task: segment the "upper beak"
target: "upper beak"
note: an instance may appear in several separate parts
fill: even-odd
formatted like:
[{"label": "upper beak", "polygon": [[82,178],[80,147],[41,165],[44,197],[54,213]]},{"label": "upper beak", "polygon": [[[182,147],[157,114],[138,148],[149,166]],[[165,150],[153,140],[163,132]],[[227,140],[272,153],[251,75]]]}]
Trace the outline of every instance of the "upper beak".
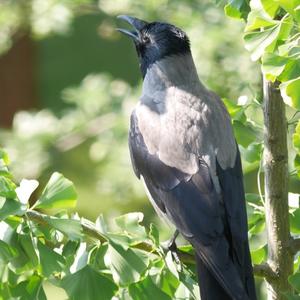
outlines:
[{"label": "upper beak", "polygon": [[127,22],[131,25],[133,26],[134,30],[130,31],[125,29],[117,28],[118,31],[127,35],[134,39],[135,41],[139,41],[140,33],[141,29],[146,25],[149,24],[145,21],[141,20],[140,19],[125,15],[120,15],[116,18],[123,20]]}]

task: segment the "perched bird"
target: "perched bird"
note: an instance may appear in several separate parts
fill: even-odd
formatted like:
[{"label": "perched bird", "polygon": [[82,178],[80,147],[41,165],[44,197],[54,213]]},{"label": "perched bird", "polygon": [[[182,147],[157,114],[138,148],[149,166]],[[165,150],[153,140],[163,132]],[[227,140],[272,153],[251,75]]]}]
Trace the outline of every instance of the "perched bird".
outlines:
[{"label": "perched bird", "polygon": [[142,94],[140,100],[132,113],[129,136],[129,145],[132,163],[135,173],[144,183],[149,197],[157,212],[172,222],[178,230],[195,248],[201,300],[256,299],[255,288],[247,232],[247,220],[240,155],[234,136],[229,114],[219,97],[204,86],[199,80],[191,53],[189,40],[185,32],[173,25],[161,22],[153,22],[149,23],[133,17],[123,15],[118,17],[130,23],[134,30],[117,29],[132,38],[136,48],[143,78]]}]

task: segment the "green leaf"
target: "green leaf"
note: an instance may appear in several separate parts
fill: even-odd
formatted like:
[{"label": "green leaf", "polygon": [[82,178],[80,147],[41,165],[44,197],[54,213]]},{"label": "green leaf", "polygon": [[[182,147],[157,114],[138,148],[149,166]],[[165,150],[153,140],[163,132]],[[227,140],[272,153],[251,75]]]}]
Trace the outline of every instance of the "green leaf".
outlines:
[{"label": "green leaf", "polygon": [[251,59],[254,61],[258,60],[264,53],[265,49],[270,45],[277,39],[280,32],[281,27],[280,24],[277,24],[261,31],[248,32],[244,35],[245,47],[250,53],[251,51]]},{"label": "green leaf", "polygon": [[128,289],[129,289],[129,293],[132,298],[132,299],[139,300],[159,299],[160,300],[171,300],[172,298],[165,293],[158,287],[154,284],[150,276],[149,275],[144,279],[136,283],[130,285]]},{"label": "green leaf", "polygon": [[63,278],[61,283],[61,287],[65,289],[70,299],[75,300],[93,300],[97,299],[110,300],[113,296],[117,290],[117,286],[110,280],[106,277],[100,273],[96,271],[88,265],[82,269],[75,273],[67,276]]},{"label": "green leaf", "polygon": [[166,268],[164,268],[157,277],[157,278],[155,281],[157,285],[159,288],[173,299],[174,299],[174,295],[180,283],[176,276]]},{"label": "green leaf", "polygon": [[265,0],[261,0],[262,5],[264,9],[269,15],[270,17],[274,18],[279,8],[279,3],[278,5],[275,1]]},{"label": "green leaf", "polygon": [[42,278],[36,275],[34,275],[29,278],[29,280],[23,281],[18,284],[16,288],[12,289],[12,293],[14,297],[21,297],[17,299],[24,300],[47,300],[42,284]]},{"label": "green leaf", "polygon": [[32,193],[35,191],[39,184],[38,181],[34,180],[30,180],[24,179],[20,182],[20,186],[15,189],[17,196],[21,203],[27,205],[28,202]]},{"label": "green leaf", "polygon": [[269,53],[265,53],[262,58],[262,71],[266,76],[267,79],[274,82],[276,78],[277,77],[282,73],[285,68],[287,61],[288,63],[288,58],[276,55],[277,54]]},{"label": "green leaf", "polygon": [[17,250],[13,247],[4,242],[5,241],[0,240],[0,264],[6,264],[13,258],[17,256]]},{"label": "green leaf", "polygon": [[14,199],[16,196],[15,190],[16,186],[15,185],[10,179],[6,177],[0,176],[0,196],[7,198]]},{"label": "green leaf", "polygon": [[0,176],[9,176],[9,177],[11,176],[8,169],[9,159],[7,153],[2,149],[0,149]]},{"label": "green leaf", "polygon": [[299,292],[300,292],[300,273],[296,273],[294,274],[290,276],[289,276],[288,280],[290,284],[291,284],[293,288]]},{"label": "green leaf", "polygon": [[251,163],[253,163],[257,161],[260,161],[261,157],[262,148],[262,144],[260,143],[252,143],[245,149],[241,149],[242,157],[247,161]]},{"label": "green leaf", "polygon": [[61,271],[64,267],[65,261],[63,257],[39,241],[37,246],[39,251],[40,261],[42,273],[45,277],[49,277],[52,273]]},{"label": "green leaf", "polygon": [[294,17],[294,18],[299,24],[300,20],[300,14],[299,9],[296,8],[299,6],[299,1],[297,0],[275,0],[284,10]]},{"label": "green leaf", "polygon": [[247,202],[252,203],[256,205],[263,206],[261,199],[261,196],[258,194],[250,193],[246,193],[245,196]]},{"label": "green leaf", "polygon": [[95,269],[100,270],[102,270],[107,269],[105,263],[104,258],[106,253],[108,249],[108,243],[104,243],[106,244],[102,244],[94,249],[91,254],[90,259],[90,265],[92,265]]},{"label": "green leaf", "polygon": [[291,80],[296,78],[300,76],[300,63],[299,59],[289,59],[287,62],[285,67],[282,73],[280,74],[279,79],[282,82]]},{"label": "green leaf", "polygon": [[53,173],[42,194],[40,198],[33,207],[38,208],[68,208],[75,207],[76,205],[77,194],[74,187],[73,183],[69,180],[65,178],[62,174],[56,172]]},{"label": "green leaf", "polygon": [[230,17],[234,18],[241,19],[241,18],[246,19],[247,16],[250,10],[250,8],[247,0],[229,0],[228,4],[224,7],[225,14]]},{"label": "green leaf", "polygon": [[294,161],[294,165],[297,171],[297,175],[300,179],[300,155],[297,154],[295,157]]},{"label": "green leaf", "polygon": [[266,249],[266,245],[263,245],[263,246],[255,250],[253,250],[251,251],[251,255],[252,263],[256,264],[260,264],[261,263],[266,259],[267,253]]},{"label": "green leaf", "polygon": [[256,132],[253,128],[249,123],[244,124],[239,121],[235,120],[233,121],[233,125],[235,136],[237,140],[238,144],[242,145],[245,148],[247,148],[250,144],[251,143],[256,140],[256,136],[257,136]]},{"label": "green leaf", "polygon": [[22,215],[26,212],[25,211],[20,202],[14,200],[8,199],[6,199],[0,210],[0,220],[5,220],[8,216],[13,215]]},{"label": "green leaf", "polygon": [[261,233],[265,228],[265,220],[261,218],[252,226],[251,227],[248,231],[251,235],[255,235]]},{"label": "green leaf", "polygon": [[145,240],[146,236],[147,238],[146,232],[144,227],[140,225],[140,221],[141,223],[144,217],[142,213],[138,212],[132,212],[134,213],[129,213],[115,218],[115,221],[119,228],[126,234],[131,238],[132,242],[137,243]]},{"label": "green leaf", "polygon": [[26,254],[27,256],[30,260],[33,266],[36,267],[39,265],[39,255],[37,247],[30,235],[26,234],[19,234],[18,237],[19,242],[23,250]]},{"label": "green leaf", "polygon": [[130,248],[125,249],[120,245],[110,240],[109,245],[107,252],[105,256],[105,261],[106,265],[110,268],[115,282],[121,285],[127,285],[140,279],[142,273],[146,270],[148,262],[144,257],[138,255],[138,250],[134,250]]},{"label": "green leaf", "polygon": [[9,158],[6,152],[2,149],[0,149],[0,159],[3,160],[4,164],[7,165],[9,164]]},{"label": "green leaf", "polygon": [[149,236],[150,238],[153,242],[156,247],[159,247],[160,246],[159,235],[159,231],[157,227],[156,228],[155,224],[151,223],[150,225],[150,229]]},{"label": "green leaf", "polygon": [[297,78],[286,82],[285,82],[280,85],[280,89],[282,97],[285,103],[290,106],[296,109],[300,109],[300,92],[299,94],[300,86],[300,77]]},{"label": "green leaf", "polygon": [[87,250],[87,244],[83,242],[81,244],[80,242],[79,248],[78,248],[72,265],[70,268],[70,272],[73,273],[74,273],[83,268],[87,265],[89,257],[89,254]]},{"label": "green leaf", "polygon": [[278,24],[278,21],[274,20],[273,19],[265,10],[263,5],[262,5],[261,1],[257,0],[255,1],[251,1],[251,11],[248,16],[247,23],[247,27],[246,25],[245,31],[249,31],[257,29],[264,27],[272,26]]},{"label": "green leaf", "polygon": [[81,224],[79,220],[67,219],[62,219],[48,216],[43,219],[50,225],[56,229],[60,231],[69,237],[70,239],[75,240],[82,238],[82,228]]},{"label": "green leaf", "polygon": [[239,121],[243,123],[246,121],[245,111],[245,107],[241,105],[238,105],[234,102],[228,99],[224,98],[222,99],[232,119],[238,120]]},{"label": "green leaf", "polygon": [[300,152],[300,120],[299,120],[295,129],[295,132],[294,132],[292,140],[293,140],[293,145],[295,149],[296,149],[299,154]]},{"label": "green leaf", "polygon": [[293,213],[291,213],[289,217],[290,221],[290,229],[292,233],[296,234],[300,234],[300,209],[296,209]]}]

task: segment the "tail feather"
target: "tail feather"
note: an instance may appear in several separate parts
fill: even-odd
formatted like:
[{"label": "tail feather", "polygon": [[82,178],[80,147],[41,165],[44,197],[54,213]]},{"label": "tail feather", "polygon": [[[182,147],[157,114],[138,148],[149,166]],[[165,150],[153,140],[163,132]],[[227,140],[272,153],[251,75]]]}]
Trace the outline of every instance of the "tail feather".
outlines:
[{"label": "tail feather", "polygon": [[[238,270],[241,266],[237,266],[229,257],[229,260],[222,258],[221,251],[210,251],[209,247],[200,247],[194,243],[194,245],[196,252],[196,258],[198,277],[201,299],[204,300],[256,300],[255,286],[254,281],[249,249],[246,249],[242,275]],[[218,258],[223,259],[223,264],[218,263]]]},{"label": "tail feather", "polygon": [[205,264],[197,254],[196,257],[197,268],[199,283],[200,291],[200,295],[202,300],[215,300],[219,299],[226,300],[230,300],[232,299],[223,288],[212,274]]}]

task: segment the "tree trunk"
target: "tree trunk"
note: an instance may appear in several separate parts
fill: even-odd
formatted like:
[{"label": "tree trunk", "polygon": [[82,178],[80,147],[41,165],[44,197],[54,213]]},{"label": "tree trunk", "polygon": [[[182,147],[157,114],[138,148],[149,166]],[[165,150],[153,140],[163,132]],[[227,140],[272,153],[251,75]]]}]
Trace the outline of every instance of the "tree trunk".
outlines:
[{"label": "tree trunk", "polygon": [[28,32],[26,33],[19,33],[12,48],[5,54],[0,57],[0,101],[1,105],[0,114],[0,127],[10,127],[15,113],[20,110],[24,110],[36,107],[37,101],[36,85],[35,62],[36,51],[35,50],[35,45]]},{"label": "tree trunk", "polygon": [[282,292],[289,291],[290,287],[288,281],[288,276],[292,274],[293,266],[293,255],[289,250],[290,236],[289,221],[288,198],[288,161],[287,138],[287,125],[285,115],[285,106],[280,93],[277,82],[272,83],[264,79],[264,159],[265,181],[265,200],[266,224],[268,239],[268,262],[271,268],[277,275],[276,279],[267,278],[267,284],[268,300],[286,299]]}]

